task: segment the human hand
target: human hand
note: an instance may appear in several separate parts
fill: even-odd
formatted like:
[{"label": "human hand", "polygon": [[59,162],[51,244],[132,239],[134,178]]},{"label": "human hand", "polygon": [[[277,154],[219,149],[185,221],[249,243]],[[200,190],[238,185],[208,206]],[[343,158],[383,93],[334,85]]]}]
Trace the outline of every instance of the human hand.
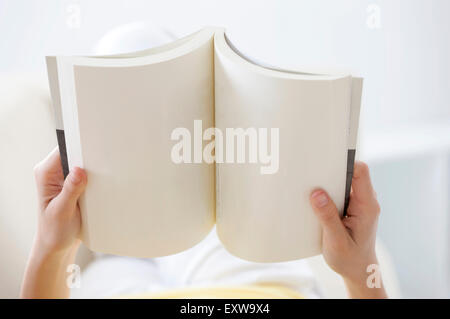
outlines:
[{"label": "human hand", "polygon": [[58,148],[55,148],[47,157],[35,167],[35,176],[37,187],[39,211],[38,220],[38,228],[35,243],[41,252],[48,253],[63,252],[78,246],[80,242],[79,237],[81,222],[80,211],[78,205],[78,199],[83,192],[86,186],[87,180],[86,174],[81,168],[75,167],[64,180],[60,157]]},{"label": "human hand", "polygon": [[80,211],[78,205],[78,199],[86,187],[87,179],[85,172],[79,168],[74,168],[64,180],[58,147],[56,148],[41,162],[35,168],[35,176],[37,187],[39,211],[38,216],[38,229],[25,272],[21,290],[21,298],[68,298],[70,294],[69,288],[66,282],[67,267],[74,262],[76,253],[80,243],[79,236],[81,224]]},{"label": "human hand", "polygon": [[379,289],[370,289],[366,283],[368,278],[367,267],[373,264],[377,265],[378,263],[375,251],[375,244],[378,218],[380,213],[380,207],[371,183],[368,166],[361,162],[355,162],[351,193],[347,216],[341,219],[336,206],[324,190],[315,190],[311,195],[310,200],[313,208],[323,228],[322,246],[324,259],[332,269],[343,277],[351,297],[386,297],[383,286]]}]

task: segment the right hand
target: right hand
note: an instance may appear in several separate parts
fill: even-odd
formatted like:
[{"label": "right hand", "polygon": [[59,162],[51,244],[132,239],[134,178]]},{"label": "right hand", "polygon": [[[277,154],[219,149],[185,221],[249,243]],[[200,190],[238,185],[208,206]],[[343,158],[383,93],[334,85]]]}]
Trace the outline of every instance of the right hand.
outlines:
[{"label": "right hand", "polygon": [[[366,283],[368,277],[367,266],[378,263],[375,251],[376,234],[378,218],[380,213],[380,207],[376,198],[376,194],[371,183],[368,166],[361,162],[355,162],[350,201],[346,217],[341,219],[334,203],[324,190],[315,190],[311,195],[310,200],[313,208],[323,228],[323,236],[322,241],[324,258],[332,269],[343,277],[348,289],[352,292],[354,297],[366,297],[366,293],[371,294],[377,292],[369,289]],[[384,289],[376,294],[376,296],[385,297]]]}]

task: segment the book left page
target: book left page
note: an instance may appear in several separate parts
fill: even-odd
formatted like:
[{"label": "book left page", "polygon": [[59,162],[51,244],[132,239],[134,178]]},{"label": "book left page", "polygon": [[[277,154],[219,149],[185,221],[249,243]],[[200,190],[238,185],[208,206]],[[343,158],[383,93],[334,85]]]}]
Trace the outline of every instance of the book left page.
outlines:
[{"label": "book left page", "polygon": [[206,29],[165,48],[155,50],[146,56],[89,58],[85,57],[57,57],[58,78],[69,168],[80,166],[87,170],[88,182],[86,190],[80,201],[82,217],[82,238],[86,245],[94,251],[137,257],[151,257],[164,256],[182,251],[198,243],[211,229],[215,221],[215,177],[214,166],[205,163],[177,164],[172,157],[173,146],[177,142],[171,139],[174,128],[184,128],[193,133],[194,120],[202,120],[204,127],[214,126],[213,30]]}]

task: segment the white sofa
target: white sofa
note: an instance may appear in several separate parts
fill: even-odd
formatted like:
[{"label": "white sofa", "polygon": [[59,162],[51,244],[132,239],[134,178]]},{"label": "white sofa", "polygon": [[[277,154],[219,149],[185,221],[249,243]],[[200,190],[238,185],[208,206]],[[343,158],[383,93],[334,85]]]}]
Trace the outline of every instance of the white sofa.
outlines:
[{"label": "white sofa", "polygon": [[[36,194],[33,173],[33,166],[47,155],[57,145],[53,121],[53,115],[46,77],[42,75],[18,74],[11,75],[5,74],[0,76],[0,271],[0,298],[15,298],[19,296],[19,290],[28,254],[31,247],[36,225]],[[325,263],[322,257],[318,256],[310,259],[310,263],[316,275],[325,297],[334,298],[346,298],[345,288],[342,281]],[[400,297],[396,276],[389,255],[380,243],[377,247],[384,280],[390,297]],[[84,247],[79,254],[77,262],[82,266],[89,262],[90,254]]]}]

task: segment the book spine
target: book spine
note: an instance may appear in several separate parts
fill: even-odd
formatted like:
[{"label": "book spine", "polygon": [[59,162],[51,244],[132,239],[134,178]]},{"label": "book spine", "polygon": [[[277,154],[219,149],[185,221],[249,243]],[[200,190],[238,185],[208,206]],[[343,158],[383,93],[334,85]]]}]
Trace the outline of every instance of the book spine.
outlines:
[{"label": "book spine", "polygon": [[60,92],[58,74],[57,63],[57,59],[53,56],[48,56],[46,60],[48,76],[50,92],[55,116],[55,120],[56,132],[61,161],[61,163],[63,170],[64,178],[66,178],[69,172],[68,160],[66,148],[66,144],[64,128],[62,114]]},{"label": "book spine", "polygon": [[62,169],[63,169],[64,179],[66,178],[69,173],[68,161],[66,147],[65,135],[64,130],[60,129],[56,129],[57,138],[61,161]]},{"label": "book spine", "polygon": [[347,170],[346,179],[345,196],[344,211],[343,215],[345,216],[347,215],[347,211],[350,199],[351,188],[353,175],[353,171],[355,159],[356,151],[355,149],[350,149],[348,150],[347,161]]}]

